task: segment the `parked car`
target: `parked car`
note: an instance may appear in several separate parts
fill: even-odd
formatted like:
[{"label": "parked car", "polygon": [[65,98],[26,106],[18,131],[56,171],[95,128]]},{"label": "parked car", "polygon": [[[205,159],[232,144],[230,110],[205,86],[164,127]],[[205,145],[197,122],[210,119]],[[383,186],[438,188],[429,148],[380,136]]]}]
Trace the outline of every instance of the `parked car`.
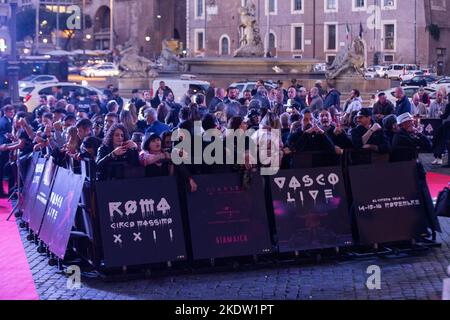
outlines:
[{"label": "parked car", "polygon": [[375,68],[374,67],[371,67],[367,68],[364,75],[366,79],[373,79],[379,76],[378,75],[378,74]]},{"label": "parked car", "polygon": [[396,80],[400,80],[401,76],[414,71],[418,71],[419,69],[417,65],[409,64],[391,64],[386,71],[385,78]]},{"label": "parked car", "polygon": [[[251,81],[249,82],[239,82],[231,84],[230,87],[236,87],[239,91],[239,99],[242,98],[243,98],[243,94],[245,90],[249,90],[252,91],[256,86],[256,81]],[[265,82],[265,86],[268,91],[277,87],[277,85],[271,82]]]},{"label": "parked car", "polygon": [[86,68],[82,70],[80,74],[85,77],[111,77],[118,76],[120,72],[118,68],[114,65],[112,64],[106,63],[104,64],[98,65],[91,67]]},{"label": "parked car", "polygon": [[178,79],[162,78],[155,79],[152,86],[151,95],[154,96],[158,89],[160,81],[164,81],[166,85],[171,89],[174,94],[175,100],[176,102],[180,102],[183,97],[188,91],[189,89],[193,90],[194,94],[198,93],[202,93],[206,94],[206,93],[209,88],[210,84],[209,82],[197,80],[193,77],[182,76]]},{"label": "parked car", "polygon": [[407,80],[405,80],[401,82],[401,86],[421,86],[425,87],[437,80],[434,77],[421,75],[422,76],[416,76]]},{"label": "parked car", "polygon": [[450,77],[448,76],[440,79],[429,85],[429,87],[434,89],[437,90],[438,90],[443,87],[448,91],[446,92],[450,92]]},{"label": "parked car", "polygon": [[34,86],[38,84],[43,84],[56,83],[60,81],[55,76],[51,75],[32,75],[20,80],[19,81],[19,88],[23,88],[30,87]]},{"label": "parked car", "polygon": [[103,93],[98,89],[93,87],[80,85],[72,83],[61,82],[61,83],[38,85],[31,87],[26,88],[26,90],[20,91],[20,97],[24,98],[24,102],[27,107],[29,111],[33,111],[39,104],[39,99],[40,95],[52,95],[52,88],[56,86],[61,86],[62,90],[64,96],[68,96],[71,90],[75,90],[79,92],[82,100],[87,97],[90,91],[95,91],[100,98]]}]

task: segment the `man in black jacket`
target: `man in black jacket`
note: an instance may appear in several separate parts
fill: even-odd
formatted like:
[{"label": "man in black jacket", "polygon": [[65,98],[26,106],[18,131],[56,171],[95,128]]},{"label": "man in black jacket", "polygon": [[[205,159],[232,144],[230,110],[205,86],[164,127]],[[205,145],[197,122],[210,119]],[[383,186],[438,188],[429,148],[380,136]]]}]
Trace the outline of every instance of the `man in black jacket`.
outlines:
[{"label": "man in black jacket", "polygon": [[351,131],[351,136],[354,148],[357,149],[362,149],[371,150],[378,153],[387,153],[389,148],[382,130],[381,126],[376,123],[374,124],[372,120],[372,114],[370,110],[366,108],[362,108],[358,113],[356,118],[358,126]]},{"label": "man in black jacket", "polygon": [[412,115],[407,113],[401,115],[397,118],[397,122],[401,130],[395,134],[393,138],[392,146],[392,150],[395,150],[399,148],[407,148],[412,149],[418,152],[431,152],[432,147],[431,142],[426,136],[418,132],[418,131],[414,126],[414,119]]},{"label": "man in black jacket", "polygon": [[319,117],[320,128],[325,132],[329,139],[333,142],[336,147],[336,154],[342,154],[344,149],[349,149],[353,147],[352,142],[344,130],[340,126],[336,126],[332,124],[332,120],[330,112],[324,109],[320,112]]}]

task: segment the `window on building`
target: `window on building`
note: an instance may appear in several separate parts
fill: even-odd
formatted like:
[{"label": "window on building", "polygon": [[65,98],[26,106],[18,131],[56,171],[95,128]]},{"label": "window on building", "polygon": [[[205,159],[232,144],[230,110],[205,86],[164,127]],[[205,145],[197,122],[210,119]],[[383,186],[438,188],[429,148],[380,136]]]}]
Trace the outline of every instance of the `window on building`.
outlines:
[{"label": "window on building", "polygon": [[270,14],[272,15],[276,15],[277,13],[277,0],[266,0],[265,3],[265,11],[266,15]]},{"label": "window on building", "polygon": [[300,51],[303,50],[303,25],[293,25],[292,30],[292,49],[296,51]]},{"label": "window on building", "polygon": [[226,36],[222,36],[221,40],[220,41],[220,55],[229,55],[230,53],[230,49],[229,38]]},{"label": "window on building", "polygon": [[325,2],[325,12],[337,12],[338,10],[338,0],[324,0]]},{"label": "window on building", "polygon": [[326,41],[326,50],[331,51],[337,50],[337,41],[338,43],[337,36],[337,25],[335,24],[327,24],[326,27],[326,33],[325,37]]},{"label": "window on building", "polygon": [[272,52],[276,49],[276,38],[274,34],[272,33],[270,33],[269,36],[269,51]]},{"label": "window on building", "polygon": [[367,4],[366,0],[353,0],[352,7],[353,5],[353,11],[362,11],[367,9]]},{"label": "window on building", "polygon": [[395,50],[395,24],[385,24],[384,27],[384,50]]},{"label": "window on building", "polygon": [[294,4],[294,10],[292,11],[303,11],[303,0],[293,0]]},{"label": "window on building", "polygon": [[204,16],[205,4],[205,0],[195,0],[196,2],[195,10],[195,14],[196,18],[203,18]]},{"label": "window on building", "polygon": [[205,49],[204,36],[204,32],[202,31],[196,31],[196,51],[201,51]]}]

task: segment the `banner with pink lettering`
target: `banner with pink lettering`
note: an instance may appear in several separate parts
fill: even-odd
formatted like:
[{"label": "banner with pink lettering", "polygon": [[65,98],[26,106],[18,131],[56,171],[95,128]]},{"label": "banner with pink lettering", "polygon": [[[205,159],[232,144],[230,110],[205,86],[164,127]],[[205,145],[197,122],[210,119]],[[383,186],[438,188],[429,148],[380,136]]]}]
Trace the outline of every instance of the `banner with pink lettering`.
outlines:
[{"label": "banner with pink lettering", "polygon": [[312,168],[280,171],[277,175],[270,177],[270,182],[279,250],[281,252],[288,252],[349,246],[353,244],[347,200],[341,167],[325,168]]}]

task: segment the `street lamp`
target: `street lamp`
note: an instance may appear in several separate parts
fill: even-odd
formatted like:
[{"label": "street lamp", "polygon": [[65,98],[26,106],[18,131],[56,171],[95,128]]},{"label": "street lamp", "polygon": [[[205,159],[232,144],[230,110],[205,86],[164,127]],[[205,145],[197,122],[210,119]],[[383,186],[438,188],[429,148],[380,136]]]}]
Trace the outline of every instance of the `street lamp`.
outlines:
[{"label": "street lamp", "polygon": [[146,36],[145,39],[146,42],[150,42],[151,38],[150,36]]},{"label": "street lamp", "polygon": [[87,34],[86,37],[87,40],[91,40],[92,36],[89,34]]}]

